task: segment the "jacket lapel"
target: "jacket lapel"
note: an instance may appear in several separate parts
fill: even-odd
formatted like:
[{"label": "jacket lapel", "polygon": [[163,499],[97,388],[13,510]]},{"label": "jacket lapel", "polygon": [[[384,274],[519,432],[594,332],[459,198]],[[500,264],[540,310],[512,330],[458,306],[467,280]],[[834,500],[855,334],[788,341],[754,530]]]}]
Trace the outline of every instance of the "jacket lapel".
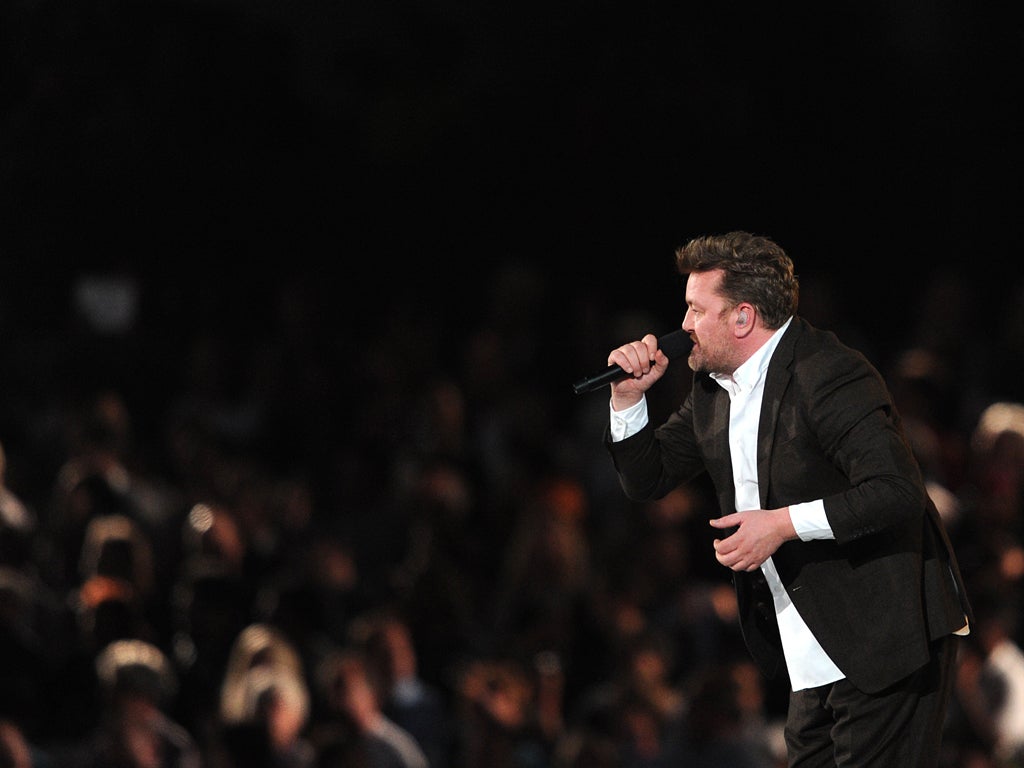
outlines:
[{"label": "jacket lapel", "polygon": [[774,351],[767,369],[758,429],[757,464],[759,496],[762,508],[767,508],[767,501],[769,497],[770,463],[782,397],[790,381],[796,340],[802,331],[801,319],[795,317]]}]

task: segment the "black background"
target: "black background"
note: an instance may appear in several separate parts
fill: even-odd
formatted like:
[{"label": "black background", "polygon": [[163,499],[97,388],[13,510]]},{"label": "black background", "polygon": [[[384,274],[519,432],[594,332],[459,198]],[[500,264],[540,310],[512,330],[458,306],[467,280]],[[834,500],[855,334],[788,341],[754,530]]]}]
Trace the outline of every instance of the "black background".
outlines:
[{"label": "black background", "polygon": [[600,291],[611,308],[646,307],[672,328],[680,319],[681,286],[672,267],[672,249],[693,235],[739,228],[773,236],[795,257],[802,280],[833,282],[843,307],[880,349],[911,319],[929,277],[946,268],[997,307],[1018,277],[1018,223],[1021,198],[1021,26],[1014,10],[945,1],[927,4],[864,2],[801,8],[789,3],[435,2],[158,2],[45,0],[3,6],[0,183],[3,320],[9,326],[65,322],[71,287],[84,273],[128,273],[162,289],[164,304],[195,301],[196,285],[224,295],[234,318],[258,312],[291,274],[313,275],[337,295],[339,333],[366,334],[395,306],[414,306],[459,322],[486,309],[485,280],[499,264],[519,260],[542,270],[568,309],[577,291]]},{"label": "black background", "polygon": [[[696,235],[742,229],[772,236],[795,258],[803,292],[800,311],[864,351],[888,374],[899,353],[922,341],[941,354],[938,424],[967,436],[980,407],[999,397],[1024,401],[1024,283],[1020,262],[1023,30],[1015,4],[932,2],[795,3],[397,0],[11,0],[0,7],[0,437],[10,461],[9,485],[44,509],[68,452],[67,435],[106,387],[124,396],[139,443],[134,460],[158,469],[173,447],[165,428],[196,402],[237,429],[252,402],[267,409],[250,436],[274,472],[311,469],[319,492],[374,534],[369,550],[394,533],[362,496],[381,491],[426,422],[417,421],[436,377],[452,374],[479,414],[504,416],[517,459],[539,476],[560,460],[586,477],[611,470],[599,444],[608,409],[602,395],[574,397],[570,383],[605,366],[608,349],[642,331],[668,332],[682,321],[683,284],[673,265],[674,248]],[[115,329],[99,327],[79,299],[98,285],[100,320],[121,287],[138,303]],[[681,386],[651,391],[655,408],[667,408]],[[235,432],[219,436],[234,451]]]}]

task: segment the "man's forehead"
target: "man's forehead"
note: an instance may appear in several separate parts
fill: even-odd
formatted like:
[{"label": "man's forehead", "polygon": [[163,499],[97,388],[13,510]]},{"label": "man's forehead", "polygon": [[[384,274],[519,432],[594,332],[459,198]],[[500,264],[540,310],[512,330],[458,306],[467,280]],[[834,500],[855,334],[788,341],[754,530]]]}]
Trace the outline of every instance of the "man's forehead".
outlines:
[{"label": "man's forehead", "polygon": [[687,300],[692,301],[696,299],[706,303],[720,297],[718,291],[724,272],[716,269],[704,272],[693,272],[688,275],[686,289]]}]

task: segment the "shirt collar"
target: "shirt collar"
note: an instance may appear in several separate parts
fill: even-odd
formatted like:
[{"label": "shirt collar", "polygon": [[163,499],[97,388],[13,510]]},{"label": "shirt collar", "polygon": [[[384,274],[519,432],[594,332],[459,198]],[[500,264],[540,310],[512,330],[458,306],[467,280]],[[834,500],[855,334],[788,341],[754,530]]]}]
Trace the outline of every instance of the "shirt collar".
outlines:
[{"label": "shirt collar", "polygon": [[792,320],[791,316],[780,328],[776,330],[768,340],[730,376],[726,374],[712,373],[709,375],[733,396],[743,393],[749,393],[756,387],[763,377],[775,349]]}]

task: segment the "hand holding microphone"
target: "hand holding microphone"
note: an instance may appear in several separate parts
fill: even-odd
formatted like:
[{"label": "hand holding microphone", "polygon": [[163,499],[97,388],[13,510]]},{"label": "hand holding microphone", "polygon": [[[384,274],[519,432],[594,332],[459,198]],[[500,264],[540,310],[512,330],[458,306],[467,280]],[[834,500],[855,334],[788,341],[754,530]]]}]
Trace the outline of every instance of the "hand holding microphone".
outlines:
[{"label": "hand holding microphone", "polygon": [[[680,329],[657,338],[650,334],[641,341],[647,348],[647,361],[641,360],[642,354],[635,355],[636,359],[625,349],[628,345],[618,348],[609,356],[620,358],[617,362],[609,365],[606,369],[582,378],[573,384],[574,392],[578,394],[593,391],[602,387],[632,376],[633,372],[627,372],[627,367],[634,371],[643,369],[645,363],[649,366],[655,350],[661,350],[669,360],[680,357],[689,352],[691,345],[689,334]],[[634,350],[640,342],[634,342],[632,346]]]}]

